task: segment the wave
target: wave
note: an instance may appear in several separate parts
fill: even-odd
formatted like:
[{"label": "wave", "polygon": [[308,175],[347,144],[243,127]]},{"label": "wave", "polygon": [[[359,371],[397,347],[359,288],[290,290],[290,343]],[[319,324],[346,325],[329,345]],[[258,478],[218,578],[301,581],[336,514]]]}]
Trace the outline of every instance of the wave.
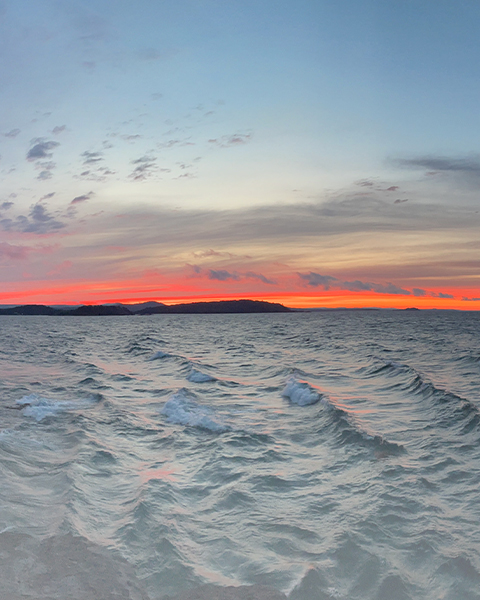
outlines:
[{"label": "wave", "polygon": [[364,447],[372,449],[378,457],[382,457],[399,454],[405,452],[405,446],[387,440],[381,435],[369,433],[359,426],[352,415],[346,410],[338,406],[306,381],[299,380],[296,373],[287,380],[282,396],[289,398],[291,402],[300,406],[310,406],[321,401],[330,417],[331,421],[325,426],[333,428],[335,437],[342,446],[346,444]]},{"label": "wave", "polygon": [[48,417],[53,417],[65,412],[75,411],[81,409],[89,408],[98,403],[100,396],[92,396],[78,400],[57,401],[52,399],[41,397],[36,394],[30,394],[19,399],[15,402],[22,410],[24,415],[33,418],[38,422]]},{"label": "wave", "polygon": [[195,401],[193,396],[184,389],[182,389],[172,395],[162,408],[161,413],[166,416],[168,422],[207,430],[212,432],[219,433],[229,431],[231,428],[215,418],[215,411],[211,408],[200,404]]},{"label": "wave", "polygon": [[146,360],[151,361],[152,361],[160,359],[168,358],[172,356],[171,354],[163,351],[158,351],[152,355]]},{"label": "wave", "polygon": [[401,377],[390,389],[395,390],[400,390],[414,396],[418,396],[423,400],[429,400],[437,410],[437,415],[442,418],[435,418],[435,424],[442,427],[463,426],[463,433],[469,432],[477,428],[480,423],[480,411],[476,404],[470,400],[436,385],[414,368],[407,364],[389,361],[374,357],[376,361],[382,361],[382,366],[375,365],[366,370],[368,376],[375,376],[383,374],[388,374],[396,378]]},{"label": "wave", "polygon": [[210,375],[197,370],[195,369],[193,367],[187,377],[187,380],[194,383],[202,383],[216,381],[216,378]]},{"label": "wave", "polygon": [[300,406],[306,406],[315,404],[321,400],[323,396],[307,382],[299,380],[296,376],[291,376],[287,381],[285,387],[282,392],[282,396],[290,399],[291,402]]}]

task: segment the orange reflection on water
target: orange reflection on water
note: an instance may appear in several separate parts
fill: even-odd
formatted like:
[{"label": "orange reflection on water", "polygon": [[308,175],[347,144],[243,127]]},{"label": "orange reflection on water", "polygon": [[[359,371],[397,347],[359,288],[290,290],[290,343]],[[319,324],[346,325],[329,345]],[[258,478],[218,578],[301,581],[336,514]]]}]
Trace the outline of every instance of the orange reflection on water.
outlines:
[{"label": "orange reflection on water", "polygon": [[152,480],[167,480],[174,481],[176,477],[172,475],[176,472],[172,469],[164,468],[157,468],[155,469],[148,469],[144,471],[139,472],[139,476],[141,483],[147,483]]}]

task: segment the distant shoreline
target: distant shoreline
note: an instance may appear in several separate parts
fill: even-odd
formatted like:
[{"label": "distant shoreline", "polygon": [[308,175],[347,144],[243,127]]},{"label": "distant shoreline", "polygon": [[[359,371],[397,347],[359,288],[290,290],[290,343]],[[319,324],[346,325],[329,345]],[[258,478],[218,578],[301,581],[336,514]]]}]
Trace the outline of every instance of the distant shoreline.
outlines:
[{"label": "distant shoreline", "polygon": [[[244,314],[267,313],[329,312],[412,312],[437,311],[442,309],[422,309],[411,307],[399,309],[395,308],[367,307],[329,307],[295,308],[288,307],[280,303],[246,299],[237,300],[209,301],[185,303],[169,305],[154,301],[132,304],[117,303],[92,305],[50,305],[36,304],[0,306],[0,316],[126,316],[164,314]],[[455,309],[443,309],[449,311],[455,311]]]},{"label": "distant shoreline", "polygon": [[21,316],[124,316],[162,314],[231,314],[254,313],[286,313],[295,311],[281,304],[254,300],[241,299],[237,300],[186,303],[174,305],[167,305],[156,302],[150,302],[130,305],[120,304],[104,305],[82,305],[74,308],[43,305],[24,305],[0,309],[0,315]]}]

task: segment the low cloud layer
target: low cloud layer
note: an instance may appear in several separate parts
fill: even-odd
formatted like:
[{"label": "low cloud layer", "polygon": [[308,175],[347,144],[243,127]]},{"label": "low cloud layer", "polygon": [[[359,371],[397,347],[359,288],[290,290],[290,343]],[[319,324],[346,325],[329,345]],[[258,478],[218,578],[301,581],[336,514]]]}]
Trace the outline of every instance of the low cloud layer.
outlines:
[{"label": "low cloud layer", "polygon": [[453,295],[443,293],[429,292],[420,288],[415,288],[408,290],[391,283],[382,283],[364,282],[359,280],[349,281],[343,281],[335,277],[314,272],[307,273],[297,273],[300,280],[308,287],[321,287],[325,290],[342,290],[356,292],[362,292],[369,291],[378,294],[401,295],[419,297],[424,297],[453,298]]},{"label": "low cloud layer", "polygon": [[260,273],[249,271],[244,272],[230,271],[223,269],[205,269],[198,265],[190,265],[194,275],[200,277],[205,277],[211,280],[222,282],[235,281],[239,281],[249,279],[257,280],[268,285],[276,285],[277,281],[271,279]]},{"label": "low cloud layer", "polygon": [[407,159],[405,158],[396,159],[392,161],[394,165],[401,168],[414,169],[423,169],[428,171],[449,172],[462,172],[480,174],[480,156],[476,155],[469,157],[461,157],[457,158],[453,157],[426,156]]}]

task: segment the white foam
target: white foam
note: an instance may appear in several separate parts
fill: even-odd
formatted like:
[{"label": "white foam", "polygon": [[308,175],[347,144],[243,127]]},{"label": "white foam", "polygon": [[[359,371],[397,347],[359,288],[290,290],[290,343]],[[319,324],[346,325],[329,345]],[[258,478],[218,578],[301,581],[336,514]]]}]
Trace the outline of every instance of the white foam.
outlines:
[{"label": "white foam", "polygon": [[187,380],[194,383],[201,383],[214,381],[217,379],[209,374],[203,373],[195,369],[192,369],[187,377]]},{"label": "white foam", "polygon": [[75,401],[56,401],[51,399],[40,397],[36,394],[30,394],[16,401],[16,403],[24,407],[23,414],[40,421],[47,417],[55,416],[61,413],[88,407],[95,403],[95,398],[87,398]]},{"label": "white foam", "polygon": [[152,355],[148,360],[151,361],[164,358],[171,356],[169,353],[162,351],[158,351]]},{"label": "white foam", "polygon": [[161,410],[162,414],[166,416],[168,422],[206,429],[215,432],[224,432],[229,430],[229,427],[217,421],[212,418],[215,414],[211,408],[199,405],[191,398],[186,395],[184,390],[181,390],[172,395]]},{"label": "white foam", "polygon": [[287,380],[285,388],[282,392],[282,396],[289,398],[291,402],[300,406],[305,406],[317,403],[321,398],[320,394],[306,382],[298,380],[296,377],[292,376]]}]

